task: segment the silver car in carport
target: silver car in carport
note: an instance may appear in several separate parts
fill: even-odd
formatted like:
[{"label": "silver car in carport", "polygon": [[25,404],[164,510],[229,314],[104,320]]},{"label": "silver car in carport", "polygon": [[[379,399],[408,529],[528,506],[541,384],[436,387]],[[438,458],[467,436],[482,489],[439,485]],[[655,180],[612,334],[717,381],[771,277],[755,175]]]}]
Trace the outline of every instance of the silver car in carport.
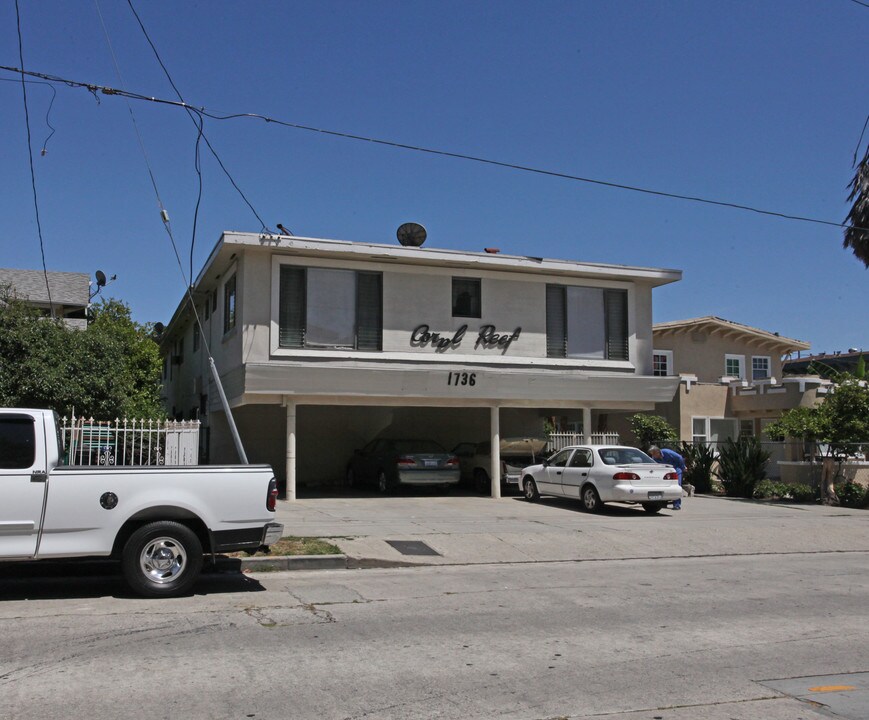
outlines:
[{"label": "silver car in carport", "polygon": [[372,441],[360,450],[356,450],[348,465],[346,478],[348,486],[374,485],[380,492],[386,493],[401,485],[424,486],[437,486],[448,489],[460,482],[460,467],[458,458],[434,441],[427,439],[378,438]]},{"label": "silver car in carport", "polygon": [[613,502],[639,503],[647,512],[657,513],[670,502],[682,498],[682,492],[677,473],[671,466],[658,463],[641,450],[634,447],[590,445],[565,447],[542,463],[523,469],[522,490],[526,500],[534,501],[541,495],[552,495],[580,499],[584,508],[591,512],[599,511],[603,503]]}]

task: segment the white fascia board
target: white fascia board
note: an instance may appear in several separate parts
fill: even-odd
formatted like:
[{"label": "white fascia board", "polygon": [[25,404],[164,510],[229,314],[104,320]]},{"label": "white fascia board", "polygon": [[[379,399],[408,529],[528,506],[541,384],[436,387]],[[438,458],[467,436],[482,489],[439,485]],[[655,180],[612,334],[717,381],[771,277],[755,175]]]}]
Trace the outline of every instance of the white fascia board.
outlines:
[{"label": "white fascia board", "polygon": [[548,259],[534,257],[481,253],[441,249],[429,249],[337,240],[231,232],[225,232],[220,241],[226,245],[238,245],[267,248],[310,257],[338,257],[361,261],[424,265],[438,267],[458,267],[511,272],[625,280],[641,280],[656,287],[681,280],[681,270]]},{"label": "white fascia board", "polygon": [[369,367],[330,364],[323,366],[300,363],[247,363],[244,367],[243,392],[247,395],[265,394],[314,398],[357,397],[375,403],[379,399],[414,398],[440,401],[458,406],[469,404],[515,402],[533,402],[539,407],[545,407],[551,402],[594,403],[601,407],[616,408],[623,404],[668,402],[673,398],[679,383],[679,378],[572,372],[532,369],[475,368],[467,371],[474,376],[474,385],[455,386],[449,383],[449,375],[455,369],[418,366]]}]

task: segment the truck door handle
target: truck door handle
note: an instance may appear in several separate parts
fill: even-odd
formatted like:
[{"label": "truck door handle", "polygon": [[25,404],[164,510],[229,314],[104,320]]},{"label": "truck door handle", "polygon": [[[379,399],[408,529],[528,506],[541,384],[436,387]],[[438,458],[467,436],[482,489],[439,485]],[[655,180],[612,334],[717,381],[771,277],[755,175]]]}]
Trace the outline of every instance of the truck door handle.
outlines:
[{"label": "truck door handle", "polygon": [[42,482],[43,483],[47,481],[48,475],[46,472],[34,471],[31,475],[31,483],[38,483]]}]

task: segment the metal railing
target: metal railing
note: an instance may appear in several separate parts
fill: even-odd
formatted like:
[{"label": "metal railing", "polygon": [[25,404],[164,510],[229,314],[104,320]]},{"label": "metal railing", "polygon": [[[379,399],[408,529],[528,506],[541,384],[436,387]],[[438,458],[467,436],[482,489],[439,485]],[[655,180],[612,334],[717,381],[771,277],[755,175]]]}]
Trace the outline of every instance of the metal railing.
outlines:
[{"label": "metal railing", "polygon": [[78,418],[74,416],[70,418],[62,417],[61,436],[66,462],[70,465],[136,466],[161,465],[198,465],[200,421],[196,420],[186,421],[128,419],[109,421],[97,421],[92,418]]},{"label": "metal railing", "polygon": [[[556,452],[567,446],[574,445],[580,445],[585,443],[584,437],[582,433],[566,432],[568,433],[549,433],[548,438],[549,442],[547,448],[547,452]],[[591,433],[589,440],[590,444],[603,445],[620,445],[620,436],[616,433]]]}]

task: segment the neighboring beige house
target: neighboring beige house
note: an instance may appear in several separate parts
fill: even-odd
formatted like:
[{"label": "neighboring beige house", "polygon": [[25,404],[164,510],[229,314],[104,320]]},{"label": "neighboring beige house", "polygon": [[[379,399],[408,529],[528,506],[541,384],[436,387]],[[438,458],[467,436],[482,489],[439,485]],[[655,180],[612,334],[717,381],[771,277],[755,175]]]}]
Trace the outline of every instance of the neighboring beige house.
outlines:
[{"label": "neighboring beige house", "polygon": [[[789,408],[816,405],[827,392],[830,382],[815,376],[782,376],[782,358],[792,353],[810,349],[808,343],[712,316],[658,323],[653,326],[653,375],[679,378],[679,386],[673,400],[656,405],[656,412],[678,429],[680,440],[715,443],[743,435],[752,435],[764,440],[763,429]],[[770,445],[775,460],[782,459],[782,447]],[[777,465],[773,461],[769,466],[771,475],[777,474]]]},{"label": "neighboring beige house", "polygon": [[223,234],[193,285],[193,297],[203,328],[196,327],[188,301],[183,299],[162,336],[165,404],[177,418],[200,417],[209,462],[236,462],[236,454],[209,370],[206,347],[210,347],[250,461],[271,463],[291,499],[298,485],[341,484],[352,453],[376,437],[427,437],[450,449],[460,442],[490,441],[496,448],[500,437],[541,435],[548,417],[561,417],[587,436],[605,424],[607,413],[651,411],[674,396],[680,378],[652,373],[652,289],[681,279],[681,271],[416,247],[230,232]]},{"label": "neighboring beige house", "polygon": [[88,274],[69,272],[47,272],[48,288],[46,284],[46,274],[41,270],[24,270],[0,268],[0,288],[9,288],[14,296],[41,310],[47,315],[53,315],[58,318],[62,318],[67,326],[82,329],[87,327],[86,313],[89,303],[90,282]]}]

